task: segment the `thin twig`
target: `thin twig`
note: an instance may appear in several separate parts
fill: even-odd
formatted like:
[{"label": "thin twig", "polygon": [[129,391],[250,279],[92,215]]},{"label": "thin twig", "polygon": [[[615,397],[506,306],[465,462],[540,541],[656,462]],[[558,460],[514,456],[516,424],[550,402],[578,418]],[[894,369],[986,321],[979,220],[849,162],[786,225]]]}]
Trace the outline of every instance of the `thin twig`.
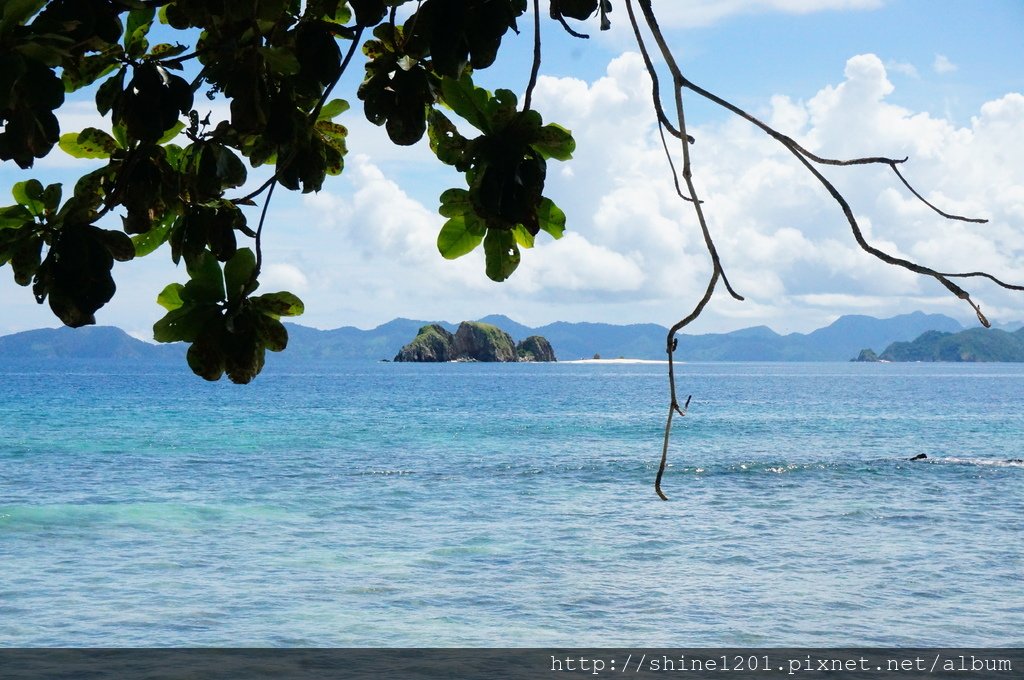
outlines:
[{"label": "thin twig", "polygon": [[[899,170],[894,162],[891,166],[893,171],[910,192],[924,204],[940,215],[948,219],[981,224],[987,223],[988,219],[976,218],[970,218],[948,213],[940,209],[928,201],[918,192],[914,189]],[[976,274],[980,275],[989,276],[984,274]],[[994,277],[988,276],[994,280]]]},{"label": "thin twig", "polygon": [[[647,70],[652,80],[652,99],[659,122],[666,128],[673,137],[681,138],[681,133],[672,124],[665,112],[661,100],[659,78],[636,19],[631,2],[627,2],[626,6],[635,37]],[[696,140],[691,136],[687,136],[689,143],[693,144]]]},{"label": "thin twig", "polygon": [[531,109],[533,91],[537,83],[541,60],[540,13],[539,12],[539,0],[533,0],[534,18],[534,34],[533,61],[531,73],[524,99],[524,111]]},{"label": "thin twig", "polygon": [[565,31],[574,37],[582,39],[589,39],[590,35],[578,32],[571,28],[564,18],[560,13],[556,13],[553,18],[559,21]]},{"label": "thin twig", "polygon": [[685,201],[692,202],[695,200],[684,194],[679,183],[678,176],[672,156],[665,137],[665,125],[659,121],[658,127],[663,149],[668,163],[671,169],[673,181],[677,195]]},{"label": "thin twig", "polygon": [[274,190],[278,183],[275,179],[271,184],[262,209],[260,219],[256,230],[255,237],[256,264],[251,274],[248,282],[244,290],[249,291],[257,280],[261,271],[263,259],[262,244],[262,234],[265,221]]},{"label": "thin twig", "polygon": [[672,53],[666,42],[651,8],[649,0],[638,0],[648,25],[675,81],[675,103],[679,130],[681,134],[680,140],[683,154],[683,164],[682,175],[689,194],[693,200],[692,204],[700,226],[706,246],[714,267],[721,275],[723,284],[733,298],[741,301],[745,299],[733,289],[726,275],[704,214],[692,177],[689,147],[689,136],[686,129],[682,95],[682,85],[684,79]]}]

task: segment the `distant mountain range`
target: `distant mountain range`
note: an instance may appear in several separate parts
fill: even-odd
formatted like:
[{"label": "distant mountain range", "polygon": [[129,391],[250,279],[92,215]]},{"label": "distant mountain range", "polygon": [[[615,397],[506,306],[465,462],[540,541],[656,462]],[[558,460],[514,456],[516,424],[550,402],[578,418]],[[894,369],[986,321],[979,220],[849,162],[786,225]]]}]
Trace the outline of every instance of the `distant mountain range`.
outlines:
[{"label": "distant mountain range", "polygon": [[[864,348],[885,348],[895,342],[909,342],[929,330],[956,334],[964,329],[958,321],[943,315],[917,312],[884,319],[860,315],[842,316],[830,325],[807,334],[797,333],[781,335],[762,325],[726,333],[679,336],[678,358],[685,361],[847,361]],[[73,358],[160,362],[182,362],[185,347],[178,345],[156,345],[135,339],[115,327],[88,327],[76,330],[66,328],[33,330],[0,337],[0,360],[48,360]],[[664,359],[667,328],[654,324],[623,325],[557,322],[533,329],[503,316],[493,315],[479,320],[494,325],[519,338],[540,334],[549,340],[559,360],[590,358],[597,354],[604,358]],[[290,338],[287,350],[279,355],[268,354],[268,364],[327,364],[349,361],[373,361],[392,357],[429,322],[420,320],[396,319],[370,330],[347,327],[324,331],[287,323]],[[454,333],[456,324],[435,322]]]}]

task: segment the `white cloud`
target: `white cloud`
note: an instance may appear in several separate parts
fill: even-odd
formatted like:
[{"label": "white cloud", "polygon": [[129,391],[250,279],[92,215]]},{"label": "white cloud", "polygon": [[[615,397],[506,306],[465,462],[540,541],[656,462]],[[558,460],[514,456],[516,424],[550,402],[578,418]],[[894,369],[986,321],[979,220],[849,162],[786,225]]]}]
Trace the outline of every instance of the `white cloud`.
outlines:
[{"label": "white cloud", "polygon": [[[711,268],[692,208],[676,196],[650,109],[650,86],[641,58],[627,53],[610,62],[605,76],[589,83],[577,79],[541,77],[533,97],[538,111],[572,129],[578,145],[574,161],[549,163],[547,192],[569,215],[567,235],[557,243],[542,233],[510,281],[499,285],[487,280],[480,251],[451,262],[440,257],[435,240],[443,220],[436,211],[438,193],[463,181],[435,164],[422,173],[424,148],[416,148],[412,168],[376,156],[372,145],[348,158],[346,172],[320,193],[300,197],[279,192],[270,210],[264,240],[263,290],[291,289],[308,303],[302,323],[327,328],[348,324],[371,326],[396,316],[457,320],[498,312],[538,325],[554,319],[667,323],[687,313],[703,291]],[[991,218],[986,225],[947,222],[912,197],[885,166],[822,167],[849,200],[871,244],[946,271],[985,270],[1012,280],[1024,265],[1024,93],[1009,93],[981,106],[967,126],[891,103],[895,87],[881,58],[868,53],[849,58],[843,74],[804,101],[779,93],[756,113],[815,152],[839,158],[864,155],[910,156],[902,172],[927,198],[948,211]],[[808,330],[849,312],[883,315],[921,309],[970,317],[970,310],[933,281],[877,261],[858,247],[839,208],[790,153],[746,122],[725,116],[692,128],[694,178],[730,280],[749,300],[739,304],[720,291],[693,331],[702,332],[763,323],[785,330]],[[184,273],[167,263],[150,268],[118,264],[120,294],[99,319],[142,330],[161,314],[153,299],[166,282],[184,279]],[[0,284],[0,295],[9,302],[8,330],[52,324],[26,291],[11,284],[8,275]],[[1024,300],[979,279],[965,283],[996,321],[1024,317]]]},{"label": "white cloud", "polygon": [[294,293],[301,293],[307,290],[309,283],[307,278],[299,268],[293,265],[284,263],[273,263],[263,268],[260,278],[261,291],[272,292],[280,289],[284,289]]},{"label": "white cloud", "polygon": [[913,63],[891,60],[886,63],[886,69],[891,72],[895,72],[913,78],[920,78],[919,71]]},{"label": "white cloud", "polygon": [[[1014,159],[1024,152],[1024,96],[1015,93],[986,104],[968,127],[888,103],[895,88],[882,61],[874,54],[853,56],[847,63],[842,82],[826,86],[805,103],[776,95],[764,117],[820,154],[842,158],[866,155],[911,156],[902,171],[925,196],[945,209],[969,215],[990,214],[994,223],[983,228],[944,220],[912,197],[886,167],[823,168],[852,203],[868,242],[888,252],[948,271],[985,269],[1009,278],[1024,262],[1024,171]],[[772,315],[786,315],[804,328],[827,322],[821,311],[831,305],[833,314],[874,309],[883,314],[921,307],[969,317],[970,311],[932,280],[880,262],[858,247],[838,206],[786,150],[744,122],[734,119],[693,129],[698,143],[692,148],[695,178],[724,263],[735,287],[749,298],[750,314],[723,297],[709,307],[710,318],[771,321]],[[572,228],[593,244],[625,255],[642,267],[643,283],[632,295],[650,306],[677,307],[679,299],[696,301],[706,283],[707,259],[691,209],[675,197],[659,142],[650,123],[648,82],[639,57],[627,54],[613,62],[606,77],[589,86],[576,80],[542,79],[535,96],[539,108],[572,128],[580,146],[571,176],[551,175],[549,193],[567,206]],[[967,284],[981,302],[1024,310],[1024,301],[979,280]]]},{"label": "white cloud", "polygon": [[937,54],[935,57],[933,64],[933,70],[940,75],[951,73],[956,71],[958,67],[948,59],[945,55]]}]

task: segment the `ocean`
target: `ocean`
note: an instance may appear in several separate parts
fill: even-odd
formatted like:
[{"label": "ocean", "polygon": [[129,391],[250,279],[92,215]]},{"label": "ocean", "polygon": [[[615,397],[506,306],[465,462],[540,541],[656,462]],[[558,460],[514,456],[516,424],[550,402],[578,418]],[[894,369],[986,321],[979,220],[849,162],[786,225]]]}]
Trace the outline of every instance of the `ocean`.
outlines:
[{"label": "ocean", "polygon": [[149,370],[83,362],[55,369],[40,365],[0,365],[0,646],[539,646],[1024,646],[1024,463],[1024,403],[1024,364],[680,364],[680,393],[694,395],[688,415],[676,420],[662,502],[653,491],[667,405],[665,366],[582,364],[350,364],[307,373],[272,365],[250,386],[203,382],[182,368]]}]

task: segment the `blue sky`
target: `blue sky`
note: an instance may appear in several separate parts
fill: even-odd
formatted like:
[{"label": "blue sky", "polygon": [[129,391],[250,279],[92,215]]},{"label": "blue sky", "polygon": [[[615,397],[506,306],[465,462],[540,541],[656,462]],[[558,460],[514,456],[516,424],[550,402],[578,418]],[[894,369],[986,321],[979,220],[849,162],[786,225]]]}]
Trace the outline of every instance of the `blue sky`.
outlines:
[{"label": "blue sky", "polygon": [[[708,266],[690,211],[674,197],[650,112],[649,90],[621,2],[616,2],[612,32],[574,41],[544,19],[545,60],[534,103],[544,116],[572,128],[580,144],[574,161],[550,164],[548,194],[570,215],[567,236],[525,252],[521,269],[504,285],[488,281],[476,253],[454,262],[443,261],[433,244],[443,220],[436,212],[438,193],[463,181],[433,158],[425,145],[399,150],[364,119],[354,92],[363,72],[357,64],[344,78],[337,93],[354,104],[342,121],[351,129],[347,170],[313,197],[276,193],[266,229],[264,291],[287,288],[304,298],[308,311],[298,322],[323,328],[353,325],[368,328],[398,316],[456,321],[500,312],[532,326],[556,320],[671,323],[688,312],[705,286]],[[950,209],[992,218],[985,226],[948,223],[920,207],[885,173],[871,168],[829,169],[827,173],[848,195],[872,242],[893,252],[951,271],[985,269],[1008,280],[1024,281],[1024,19],[1024,3],[1014,0],[977,2],[873,0],[655,0],[654,7],[689,78],[763,117],[823,155],[911,155],[905,172],[925,195]],[[730,279],[749,300],[741,304],[719,295],[692,329],[708,333],[764,323],[782,332],[810,330],[848,312],[884,316],[921,309],[971,321],[971,311],[934,282],[882,265],[857,248],[839,211],[778,146],[731,116],[688,95],[688,121],[695,135],[694,170]],[[162,311],[154,299],[164,284],[186,278],[163,251],[115,269],[119,294],[97,315],[99,323],[119,326],[143,338]],[[0,273],[0,334],[58,323],[5,270]],[[521,35],[492,70],[478,74],[479,83],[522,91],[529,75],[530,20],[523,20]],[[30,177],[68,183],[88,166],[55,152],[27,172],[8,164],[0,170],[3,186]],[[1024,320],[1024,298],[979,282],[969,287],[994,321]],[[101,125],[87,100],[66,106],[62,130]]]}]

